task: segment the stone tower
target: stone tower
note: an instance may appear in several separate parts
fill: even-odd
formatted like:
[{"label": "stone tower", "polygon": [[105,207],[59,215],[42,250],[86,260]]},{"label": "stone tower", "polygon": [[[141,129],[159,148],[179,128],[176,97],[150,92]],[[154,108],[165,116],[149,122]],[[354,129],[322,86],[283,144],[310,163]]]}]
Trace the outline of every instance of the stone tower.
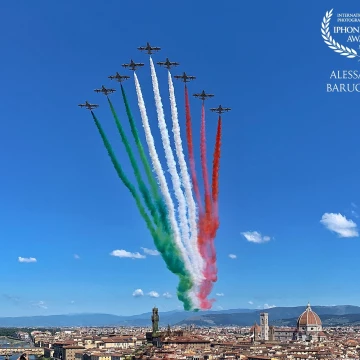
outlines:
[{"label": "stone tower", "polygon": [[156,307],[155,306],[152,310],[152,319],[151,317],[152,323],[152,332],[154,337],[155,337],[159,330],[159,321],[158,308]]},{"label": "stone tower", "polygon": [[265,341],[269,340],[269,332],[268,317],[268,313],[261,313],[260,316],[261,337],[261,340],[265,340]]}]

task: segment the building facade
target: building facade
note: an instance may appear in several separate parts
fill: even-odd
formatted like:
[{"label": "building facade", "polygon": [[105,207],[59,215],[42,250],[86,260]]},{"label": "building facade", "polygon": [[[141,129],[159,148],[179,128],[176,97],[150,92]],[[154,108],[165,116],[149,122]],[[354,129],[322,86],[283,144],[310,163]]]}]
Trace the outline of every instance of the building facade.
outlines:
[{"label": "building facade", "polygon": [[260,316],[261,337],[261,340],[265,340],[265,341],[269,340],[269,330],[268,317],[268,313],[261,313]]}]

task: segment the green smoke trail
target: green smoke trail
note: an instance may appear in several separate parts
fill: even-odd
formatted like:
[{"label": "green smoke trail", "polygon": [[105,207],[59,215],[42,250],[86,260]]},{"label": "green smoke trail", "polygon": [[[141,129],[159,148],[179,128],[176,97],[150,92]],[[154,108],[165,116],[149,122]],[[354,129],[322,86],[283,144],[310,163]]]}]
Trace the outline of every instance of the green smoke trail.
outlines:
[{"label": "green smoke trail", "polygon": [[163,200],[159,195],[157,183],[152,173],[150,164],[146,156],[136,125],[131,112],[130,108],[125,91],[123,86],[121,84],[121,89],[123,100],[125,105],[126,111],[131,129],[132,134],[139,152],[141,160],[143,164],[148,180],[150,184],[152,193],[155,199],[160,215],[162,224],[167,232],[171,231],[167,215],[167,210]]},{"label": "green smoke trail", "polygon": [[93,112],[91,111],[92,116],[114,167],[119,177],[130,192],[134,198],[141,215],[145,221],[148,228],[154,240],[155,245],[159,252],[162,254],[168,268],[171,271],[179,277],[180,281],[177,290],[177,295],[180,301],[182,301],[185,310],[192,310],[192,303],[187,294],[188,292],[193,286],[190,275],[186,270],[178,249],[175,245],[172,238],[172,234],[168,232],[164,233],[160,227],[155,230],[151,221],[142,204],[139,196],[137,193],[135,188],[128,179],[123,171],[121,166],[117,159],[111,146],[100,123]]},{"label": "green smoke trail", "polygon": [[125,147],[134,171],[135,176],[139,186],[140,191],[144,199],[145,203],[151,214],[153,218],[156,225],[158,226],[160,225],[158,216],[157,211],[155,207],[152,202],[151,195],[145,184],[143,180],[137,163],[124,130],[119,120],[115,110],[111,101],[108,97],[107,99],[112,113],[123,143]]},{"label": "green smoke trail", "polygon": [[123,171],[121,166],[116,157],[108,139],[107,138],[103,129],[102,128],[100,123],[93,112],[91,111],[94,121],[106,148],[109,156],[117,173],[119,177],[130,192],[133,197],[142,216],[145,221],[147,226],[150,231],[152,236],[155,237],[156,235],[156,231],[153,226],[151,220],[145,210],[142,204],[139,196],[135,188],[128,179]]},{"label": "green smoke trail", "polygon": [[132,134],[139,152],[148,180],[160,214],[161,222],[163,229],[168,235],[168,239],[160,238],[155,243],[157,249],[161,254],[169,270],[178,276],[180,280],[177,290],[178,299],[183,302],[185,310],[192,310],[192,303],[187,293],[193,288],[193,283],[189,274],[185,267],[178,247],[174,244],[172,231],[170,227],[166,206],[158,191],[158,186],[151,170],[150,164],[147,158],[134,120],[130,108],[124,88],[121,84],[121,91]]}]

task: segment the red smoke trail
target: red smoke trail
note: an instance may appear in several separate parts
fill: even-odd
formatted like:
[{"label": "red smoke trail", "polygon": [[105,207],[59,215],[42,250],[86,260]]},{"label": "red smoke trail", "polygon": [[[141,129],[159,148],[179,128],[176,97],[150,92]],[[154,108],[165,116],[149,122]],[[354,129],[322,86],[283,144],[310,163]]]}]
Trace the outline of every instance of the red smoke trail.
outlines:
[{"label": "red smoke trail", "polygon": [[200,303],[201,309],[211,309],[212,303],[216,300],[208,300],[207,297],[210,293],[213,287],[213,283],[217,281],[216,254],[214,244],[214,239],[211,235],[214,233],[213,229],[211,216],[207,218],[206,214],[202,213],[199,217],[199,223],[198,244],[199,250],[205,262],[205,268],[203,271],[204,279],[200,286],[200,290],[198,296]]},{"label": "red smoke trail", "polygon": [[185,96],[186,118],[186,132],[191,176],[196,199],[199,209],[198,230],[198,249],[205,262],[205,267],[203,274],[205,278],[201,283],[199,292],[197,295],[200,302],[200,309],[211,309],[213,300],[208,300],[207,297],[212,288],[212,281],[208,279],[207,275],[209,272],[208,266],[207,243],[207,238],[208,238],[206,229],[210,228],[206,223],[206,216],[202,205],[198,182],[196,173],[194,152],[193,148],[192,129],[189,96],[187,87],[185,83]]},{"label": "red smoke trail", "polygon": [[213,300],[208,300],[206,299],[212,289],[214,283],[217,279],[216,254],[214,243],[217,231],[219,227],[218,206],[219,182],[220,155],[221,149],[221,140],[222,120],[220,115],[218,119],[216,138],[213,160],[212,185],[212,197],[213,205],[211,214],[208,224],[206,219],[204,225],[202,225],[208,252],[206,260],[206,265],[204,273],[205,279],[201,286],[199,298],[200,298],[200,303],[206,308],[211,308]]},{"label": "red smoke trail", "polygon": [[201,164],[204,183],[205,195],[205,211],[203,210],[195,166],[191,121],[190,106],[187,86],[185,84],[186,127],[187,142],[191,176],[194,189],[195,195],[199,209],[199,213],[198,226],[199,230],[198,235],[198,249],[205,262],[205,268],[203,271],[204,279],[201,284],[198,295],[201,309],[210,309],[215,299],[207,299],[213,287],[213,283],[217,281],[216,254],[214,244],[214,240],[219,224],[217,210],[218,188],[218,177],[220,154],[221,126],[221,118],[218,126],[213,165],[213,180],[212,193],[211,195],[206,158],[206,145],[205,122],[205,108],[202,104],[201,120],[200,144],[201,148]]},{"label": "red smoke trail", "polygon": [[201,164],[204,183],[205,199],[205,211],[208,219],[211,215],[211,208],[212,204],[210,192],[210,188],[208,176],[208,172],[206,158],[206,146],[205,123],[205,109],[204,102],[203,100],[201,115],[201,129],[200,134],[201,140],[200,138],[201,156]]},{"label": "red smoke trail", "polygon": [[219,184],[219,177],[220,159],[221,143],[222,121],[220,114],[218,120],[217,129],[215,147],[213,161],[212,185],[212,192],[213,210],[212,215],[213,213],[213,226],[211,236],[214,240],[217,230],[219,227],[218,206]]},{"label": "red smoke trail", "polygon": [[[205,111],[204,104],[203,102],[201,117],[201,143],[201,161],[205,193],[205,213],[201,213],[199,217],[199,233],[198,242],[199,250],[205,261],[205,268],[203,272],[204,278],[205,278],[201,284],[198,296],[200,303],[200,307],[203,309],[207,309],[211,308],[212,304],[215,300],[207,298],[213,287],[213,283],[217,281],[216,253],[214,245],[214,240],[218,226],[217,211],[213,212],[218,208],[213,208],[212,204],[206,159],[206,146],[205,123]],[[215,151],[213,163],[217,172],[219,168],[219,159],[220,151],[218,150],[220,143],[217,135],[217,142],[215,147]],[[217,201],[217,192],[218,177],[216,174],[213,190],[216,190],[214,199]]]},{"label": "red smoke trail", "polygon": [[185,95],[186,117],[186,134],[187,138],[188,152],[190,167],[191,176],[195,194],[196,198],[199,208],[199,212],[202,213],[203,212],[198,182],[197,179],[195,164],[195,160],[193,146],[192,132],[191,119],[190,105],[188,91],[186,84],[185,86]]}]

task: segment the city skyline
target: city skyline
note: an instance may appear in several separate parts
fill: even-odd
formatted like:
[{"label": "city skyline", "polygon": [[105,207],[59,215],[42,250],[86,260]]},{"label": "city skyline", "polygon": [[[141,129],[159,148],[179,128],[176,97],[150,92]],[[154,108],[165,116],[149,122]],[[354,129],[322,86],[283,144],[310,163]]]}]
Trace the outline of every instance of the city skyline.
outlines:
[{"label": "city skyline", "polygon": [[[216,241],[218,277],[211,296],[214,300],[213,310],[239,308],[266,308],[286,306],[347,304],[360,306],[357,271],[352,269],[360,249],[358,228],[360,211],[359,130],[356,94],[327,93],[325,85],[333,69],[354,68],[358,62],[340,56],[325,45],[320,32],[321,20],[332,5],[322,0],[311,5],[311,11],[303,4],[270,4],[257,1],[245,4],[220,4],[224,19],[218,19],[218,4],[185,1],[182,6],[191,5],[186,25],[181,17],[171,16],[183,8],[162,0],[156,4],[144,4],[135,12],[130,3],[119,5],[115,0],[100,5],[94,0],[72,4],[54,4],[40,0],[37,6],[21,0],[17,4],[7,3],[0,27],[3,34],[3,85],[0,89],[2,114],[5,119],[0,144],[3,171],[0,204],[2,239],[0,274],[7,274],[1,282],[0,301],[0,316],[24,316],[89,312],[95,313],[128,314],[142,313],[155,304],[166,311],[175,310],[181,305],[176,296],[177,278],[169,272],[155,249],[153,242],[128,193],[121,185],[99,138],[89,113],[76,106],[86,98],[101,104],[96,113],[102,122],[127,173],[132,173],[103,97],[92,92],[94,88],[113,85],[106,77],[122,70],[121,64],[129,60],[146,62],[149,58],[136,49],[148,41],[162,48],[161,53],[153,55],[154,61],[170,59],[181,63],[173,75],[184,72],[196,76],[196,80],[188,84],[191,94],[205,89],[216,96],[208,101],[206,116],[209,155],[213,152],[217,116],[208,110],[220,104],[231,107],[232,111],[224,117],[220,177],[220,227]],[[161,139],[157,129],[149,66],[145,65],[138,73],[156,140]],[[133,79],[125,84],[136,122],[142,131]],[[194,140],[198,145],[200,121],[200,101],[191,100]],[[159,69],[160,89],[165,104],[165,117],[169,124],[170,116],[165,69]],[[175,89],[179,112],[181,131],[185,130],[183,83],[176,83]],[[119,94],[115,93],[112,98],[122,120],[126,117]],[[252,16],[237,16],[241,14],[255,14],[260,25],[255,27]],[[346,8],[356,9],[356,1],[348,1]],[[199,152],[196,165],[199,172]]]}]

